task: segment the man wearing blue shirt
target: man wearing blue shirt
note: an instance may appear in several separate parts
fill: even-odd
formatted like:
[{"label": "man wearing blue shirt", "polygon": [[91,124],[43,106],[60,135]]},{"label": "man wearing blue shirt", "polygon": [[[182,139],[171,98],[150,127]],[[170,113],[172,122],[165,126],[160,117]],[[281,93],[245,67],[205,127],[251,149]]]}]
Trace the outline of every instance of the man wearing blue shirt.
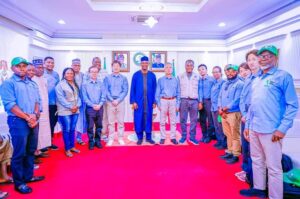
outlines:
[{"label": "man wearing blue shirt", "polygon": [[261,72],[259,64],[259,59],[257,54],[258,50],[254,49],[253,49],[246,54],[246,60],[251,72],[250,76],[244,80],[244,86],[241,94],[239,107],[242,115],[241,124],[241,133],[242,155],[242,171],[235,174],[240,180],[245,181],[247,177],[249,179],[248,180],[252,179],[252,170],[250,154],[250,149],[249,142],[244,138],[243,134],[245,127],[245,121],[246,115],[250,106],[251,97],[251,93],[252,83],[255,78],[261,74]]},{"label": "man wearing blue shirt", "polygon": [[214,78],[208,75],[207,72],[207,67],[205,64],[201,64],[197,67],[200,75],[199,86],[199,90],[200,104],[201,102],[203,109],[199,110],[199,114],[200,118],[199,119],[201,127],[202,133],[202,137],[201,141],[205,143],[209,143],[212,140],[214,131],[215,131],[213,123],[212,115],[211,110],[211,89],[214,83]]},{"label": "man wearing blue shirt", "polygon": [[56,114],[57,110],[56,101],[56,97],[55,88],[59,81],[60,81],[59,74],[55,71],[54,70],[53,71],[55,62],[54,63],[54,58],[50,57],[45,57],[44,60],[45,73],[44,75],[47,80],[48,90],[49,113],[50,126],[52,139],[52,145],[49,147],[53,150],[58,150],[58,147],[55,145],[53,143],[54,129],[56,125],[58,120],[58,116]]},{"label": "man wearing blue shirt", "polygon": [[[95,145],[98,148],[102,148],[101,141],[102,122],[103,116],[103,103],[104,105],[106,99],[105,88],[104,84],[98,80],[97,81],[97,77],[100,70],[96,67],[92,66],[89,69],[89,74],[90,78],[82,85],[82,91],[83,101],[85,102],[86,106],[87,133],[88,134],[89,142],[89,150],[93,150]],[[95,127],[95,134],[94,131],[94,125]]]},{"label": "man wearing blue shirt", "polygon": [[227,138],[227,149],[225,154],[220,157],[225,160],[228,164],[232,164],[238,162],[239,158],[237,157],[241,154],[240,133],[240,129],[241,115],[239,107],[240,98],[241,92],[243,88],[243,83],[238,77],[238,66],[230,64],[227,67],[227,81],[223,83],[219,96],[218,103],[219,114],[222,116],[222,124],[223,130]]},{"label": "man wearing blue shirt", "polygon": [[212,72],[214,77],[214,81],[213,85],[211,89],[211,111],[214,125],[217,141],[217,142],[214,146],[218,149],[226,149],[227,144],[226,140],[226,136],[224,134],[221,123],[218,121],[218,117],[220,117],[218,111],[218,97],[222,86],[224,82],[224,81],[222,78],[222,70],[220,66],[214,66]]},{"label": "man wearing blue shirt", "polygon": [[45,177],[33,177],[34,163],[34,153],[37,148],[38,135],[34,129],[37,127],[40,114],[40,102],[39,91],[37,85],[27,77],[27,68],[28,62],[24,59],[20,57],[15,57],[11,63],[14,75],[9,79],[4,82],[1,88],[1,95],[4,106],[8,116],[8,124],[14,150],[11,163],[11,168],[13,176],[13,180],[15,185],[15,190],[23,194],[27,194],[32,192],[32,189],[25,183],[43,180]]},{"label": "man wearing blue shirt", "polygon": [[[250,140],[250,152],[252,161],[253,173],[253,181],[254,185],[253,189],[243,190],[240,193],[245,196],[252,196],[267,197],[266,185],[268,184],[268,195],[270,199],[283,199],[283,174],[281,162],[282,158],[282,140],[287,132],[292,126],[298,110],[298,100],[293,81],[293,77],[287,72],[279,69],[275,66],[278,60],[278,49],[274,46],[263,46],[258,52],[260,59],[260,64],[263,74],[258,77],[253,81],[251,101],[251,105],[247,114],[246,121],[246,125],[244,135],[246,139]],[[268,173],[268,183],[267,180],[266,173]]]},{"label": "man wearing blue shirt", "polygon": [[172,64],[168,62],[165,66],[165,76],[159,78],[156,90],[156,100],[158,108],[160,111],[160,127],[161,137],[160,144],[164,144],[165,143],[166,135],[166,128],[165,124],[166,124],[167,115],[169,115],[171,128],[171,142],[176,145],[178,144],[177,140],[176,139],[176,112],[179,112],[180,96],[180,89],[178,79],[174,77],[172,77]]},{"label": "man wearing blue shirt", "polygon": [[120,73],[121,67],[121,63],[118,61],[114,61],[112,64],[112,69],[113,73],[105,78],[105,85],[107,89],[107,107],[108,121],[109,135],[109,139],[107,143],[108,146],[111,146],[113,143],[115,135],[115,122],[117,122],[118,130],[118,141],[120,145],[125,145],[125,143],[123,139],[124,133],[124,128],[125,106],[125,102],[124,100],[128,93],[128,81],[126,77],[121,74]]}]

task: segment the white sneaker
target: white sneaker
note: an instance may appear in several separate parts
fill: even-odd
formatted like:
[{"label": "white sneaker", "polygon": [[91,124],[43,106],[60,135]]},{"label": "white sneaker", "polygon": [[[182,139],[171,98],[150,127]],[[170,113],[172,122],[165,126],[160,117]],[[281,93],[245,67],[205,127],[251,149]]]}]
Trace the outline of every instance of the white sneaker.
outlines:
[{"label": "white sneaker", "polygon": [[110,141],[109,139],[106,145],[107,146],[112,146],[114,141],[115,140],[110,139]]},{"label": "white sneaker", "polygon": [[118,141],[120,145],[124,146],[125,144],[125,143],[123,139],[119,139]]}]

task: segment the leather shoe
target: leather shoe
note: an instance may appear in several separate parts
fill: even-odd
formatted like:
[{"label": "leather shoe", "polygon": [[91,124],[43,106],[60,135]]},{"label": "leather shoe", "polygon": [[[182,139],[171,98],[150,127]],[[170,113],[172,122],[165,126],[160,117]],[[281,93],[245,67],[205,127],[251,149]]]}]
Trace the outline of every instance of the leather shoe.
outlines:
[{"label": "leather shoe", "polygon": [[96,141],[95,146],[100,149],[104,147],[102,145],[101,142],[97,142]]},{"label": "leather shoe", "polygon": [[137,141],[137,145],[141,145],[143,141],[144,140],[140,139]]},{"label": "leather shoe", "polygon": [[29,181],[26,182],[28,183],[41,181],[45,179],[45,177],[43,176],[36,176],[32,177]]},{"label": "leather shoe", "polygon": [[94,148],[94,144],[89,143],[89,150],[93,150]]},{"label": "leather shoe", "polygon": [[220,145],[216,147],[215,148],[219,150],[223,150],[227,148],[227,147],[221,144],[222,145]]},{"label": "leather shoe", "polygon": [[161,143],[162,145],[165,143],[165,139],[161,139],[160,141],[160,145]]},{"label": "leather shoe", "polygon": [[233,164],[238,162],[239,161],[239,157],[236,156],[232,156],[232,158],[228,158],[226,161],[227,164]]},{"label": "leather shoe", "polygon": [[28,194],[32,192],[32,188],[31,188],[25,184],[23,184],[19,186],[14,188],[16,189],[15,190],[20,193],[23,194]]},{"label": "leather shoe", "polygon": [[233,155],[230,153],[225,153],[224,155],[220,156],[220,158],[225,160],[228,159],[232,158]]},{"label": "leather shoe", "polygon": [[268,197],[268,192],[265,190],[261,190],[253,188],[249,188],[251,189],[240,190],[240,194],[247,197],[251,197],[266,198]]},{"label": "leather shoe", "polygon": [[155,144],[157,144],[151,139],[145,141],[147,142],[154,145]]},{"label": "leather shoe", "polygon": [[203,142],[206,143],[210,143],[211,142],[211,138],[210,137],[206,137]]},{"label": "leather shoe", "polygon": [[171,139],[171,141],[174,145],[178,145],[178,141],[175,139]]}]

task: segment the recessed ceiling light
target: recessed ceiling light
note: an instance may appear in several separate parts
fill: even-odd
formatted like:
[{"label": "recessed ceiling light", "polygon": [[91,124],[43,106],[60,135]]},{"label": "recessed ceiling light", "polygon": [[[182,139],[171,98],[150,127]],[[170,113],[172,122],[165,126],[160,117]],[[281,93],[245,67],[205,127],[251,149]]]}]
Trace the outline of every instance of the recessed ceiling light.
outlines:
[{"label": "recessed ceiling light", "polygon": [[223,22],[221,22],[217,25],[220,27],[225,27],[227,25]]},{"label": "recessed ceiling light", "polygon": [[58,23],[62,25],[66,24],[67,23],[63,20],[61,19],[57,21],[59,22]]},{"label": "recessed ceiling light", "polygon": [[145,24],[149,26],[151,28],[158,23],[158,20],[156,19],[152,16],[150,16],[145,22]]}]

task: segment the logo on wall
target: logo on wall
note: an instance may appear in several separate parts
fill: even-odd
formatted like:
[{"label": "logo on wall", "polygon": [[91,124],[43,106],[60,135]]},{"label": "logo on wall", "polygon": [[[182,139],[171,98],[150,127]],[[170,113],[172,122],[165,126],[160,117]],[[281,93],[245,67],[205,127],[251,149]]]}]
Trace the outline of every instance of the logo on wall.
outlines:
[{"label": "logo on wall", "polygon": [[145,54],[141,52],[138,52],[134,54],[133,58],[133,62],[138,66],[140,65],[140,61],[141,57],[146,56]]},{"label": "logo on wall", "polygon": [[[9,70],[7,64],[8,63],[4,60],[0,60],[0,85],[6,80],[9,78],[10,74],[9,75]],[[0,113],[3,112],[4,112],[4,107],[0,96]]]},{"label": "logo on wall", "polygon": [[9,72],[7,64],[8,63],[4,60],[0,60],[0,85],[7,79],[9,78]]}]

